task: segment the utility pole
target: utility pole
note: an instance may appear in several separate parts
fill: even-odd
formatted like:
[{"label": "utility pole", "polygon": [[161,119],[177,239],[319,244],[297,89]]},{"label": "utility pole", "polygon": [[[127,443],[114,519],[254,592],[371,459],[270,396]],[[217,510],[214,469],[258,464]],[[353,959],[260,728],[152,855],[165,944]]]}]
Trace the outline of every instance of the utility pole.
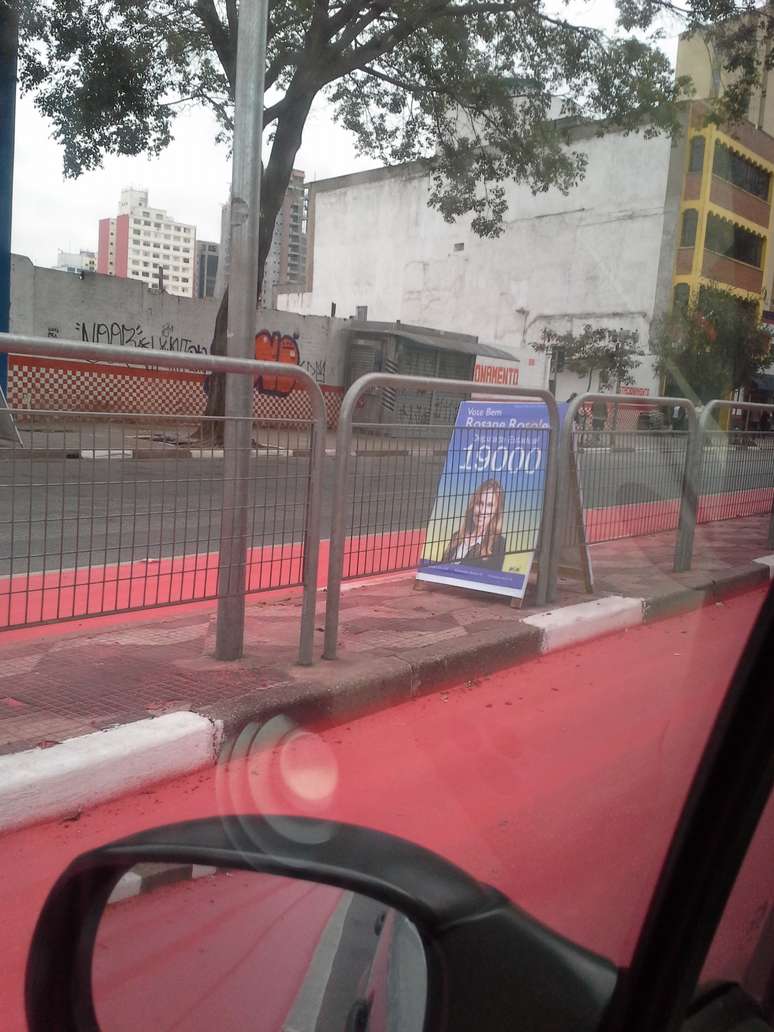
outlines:
[{"label": "utility pole", "polygon": [[[241,0],[239,9],[231,197],[231,249],[228,321],[226,355],[249,360],[255,356],[256,294],[258,271],[261,157],[268,0]],[[225,389],[224,477],[220,538],[216,643],[216,658],[224,660],[237,660],[243,653],[247,537],[248,477],[251,453],[253,384],[251,378],[243,374],[227,373]]]},{"label": "utility pole", "polygon": [[[14,159],[15,112],[18,41],[18,16],[12,6],[4,0],[0,0],[0,332],[8,332],[10,327],[11,250],[12,199]],[[0,389],[7,398],[8,390],[8,354],[3,352],[0,356]]]}]

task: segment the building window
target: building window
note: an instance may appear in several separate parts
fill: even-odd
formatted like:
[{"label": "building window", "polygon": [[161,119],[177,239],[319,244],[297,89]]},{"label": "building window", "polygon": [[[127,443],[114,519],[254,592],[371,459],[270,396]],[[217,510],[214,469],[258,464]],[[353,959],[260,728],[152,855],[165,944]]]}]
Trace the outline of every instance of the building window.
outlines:
[{"label": "building window", "polygon": [[710,213],[707,217],[707,226],[705,242],[706,249],[734,260],[759,268],[762,264],[763,238],[737,225]]},{"label": "building window", "polygon": [[705,138],[702,136],[696,136],[691,139],[690,145],[689,168],[689,172],[694,173],[700,173],[703,171],[705,147]]},{"label": "building window", "polygon": [[713,164],[713,174],[768,202],[769,194],[770,174],[726,146],[720,143],[716,143]]},{"label": "building window", "polygon": [[697,210],[692,208],[686,210],[683,215],[681,239],[680,244],[681,247],[693,247],[695,243],[698,219],[698,214]]},{"label": "building window", "polygon": [[690,292],[689,285],[685,283],[681,283],[674,286],[673,298],[674,306],[675,308],[682,307],[682,308],[687,307],[689,300]]}]

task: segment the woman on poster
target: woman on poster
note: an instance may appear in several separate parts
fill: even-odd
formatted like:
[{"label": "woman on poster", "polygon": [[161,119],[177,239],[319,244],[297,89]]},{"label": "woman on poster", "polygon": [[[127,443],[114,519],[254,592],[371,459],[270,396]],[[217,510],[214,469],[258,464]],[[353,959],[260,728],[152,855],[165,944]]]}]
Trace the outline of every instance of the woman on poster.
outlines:
[{"label": "woman on poster", "polygon": [[503,488],[499,481],[491,479],[480,484],[470,497],[461,525],[453,535],[442,559],[442,563],[453,563],[493,570],[502,570],[506,549],[505,539],[502,533],[504,498]]}]

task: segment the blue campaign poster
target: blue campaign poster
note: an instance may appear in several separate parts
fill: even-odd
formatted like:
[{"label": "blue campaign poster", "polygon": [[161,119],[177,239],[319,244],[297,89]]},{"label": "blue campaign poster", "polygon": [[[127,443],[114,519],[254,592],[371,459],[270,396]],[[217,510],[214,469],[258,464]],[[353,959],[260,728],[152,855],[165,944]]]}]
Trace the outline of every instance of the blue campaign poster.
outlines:
[{"label": "blue campaign poster", "polygon": [[545,404],[526,402],[468,401],[461,403],[437,491],[417,575],[422,580],[524,598],[541,526],[549,439],[549,422]]}]

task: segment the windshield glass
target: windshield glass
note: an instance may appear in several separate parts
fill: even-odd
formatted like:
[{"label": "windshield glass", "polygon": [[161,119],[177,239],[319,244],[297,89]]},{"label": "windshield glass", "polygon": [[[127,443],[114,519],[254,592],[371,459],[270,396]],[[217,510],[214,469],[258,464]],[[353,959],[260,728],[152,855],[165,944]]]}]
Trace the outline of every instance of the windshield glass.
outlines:
[{"label": "windshield glass", "polygon": [[[220,814],[306,815],[387,830],[440,853],[573,942],[628,965],[695,769],[774,569],[774,266],[770,258],[774,128],[770,11],[708,5],[463,2],[366,3],[155,0],[147,4],[0,0],[0,881],[11,946],[0,980],[0,1026],[23,1028],[23,963],[40,906],[59,872],[77,854],[144,827]],[[705,978],[743,981],[764,962],[745,952],[768,922],[767,837],[747,858],[752,871],[706,966]],[[320,895],[308,956],[331,930],[341,899]],[[370,986],[393,938],[370,942],[363,985]],[[275,1008],[279,1028],[299,1001],[290,977]],[[190,925],[169,919],[169,942],[189,943]],[[143,969],[152,972],[156,939],[148,934]],[[281,952],[265,914],[268,955]],[[114,928],[110,948],[131,968]],[[178,898],[204,899],[210,881]],[[295,898],[284,884],[265,899]]]}]

